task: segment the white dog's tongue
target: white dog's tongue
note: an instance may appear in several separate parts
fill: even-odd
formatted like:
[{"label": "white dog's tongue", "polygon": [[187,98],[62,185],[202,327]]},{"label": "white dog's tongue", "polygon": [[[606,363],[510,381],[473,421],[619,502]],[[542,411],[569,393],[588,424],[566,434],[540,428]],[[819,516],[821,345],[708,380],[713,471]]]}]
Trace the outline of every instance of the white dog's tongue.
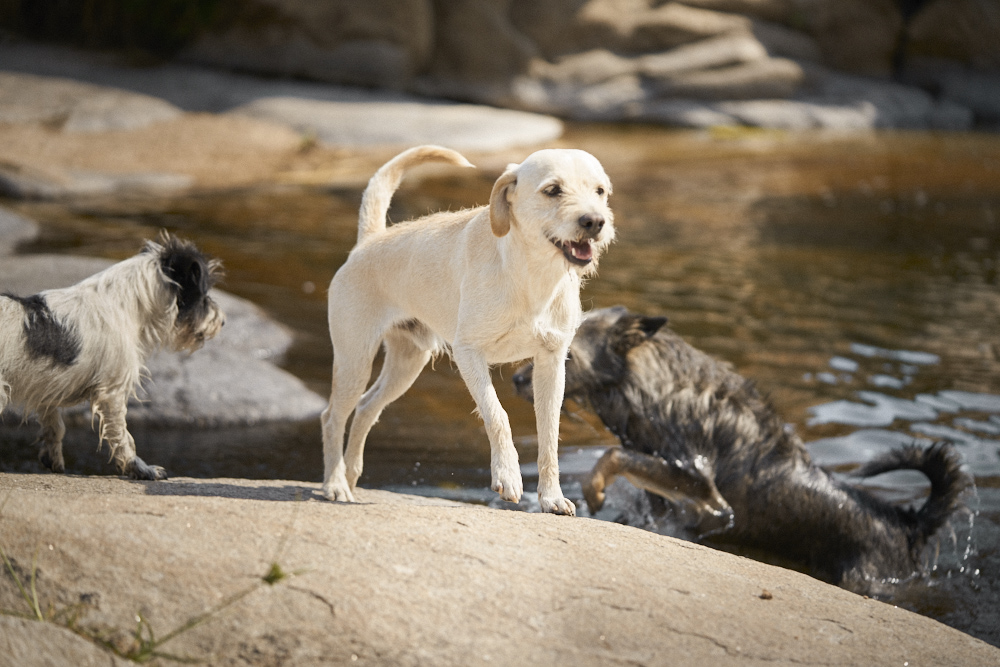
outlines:
[{"label": "white dog's tongue", "polygon": [[582,242],[569,242],[568,245],[572,256],[578,260],[585,261],[592,259],[593,253],[592,248],[589,242],[586,241]]}]

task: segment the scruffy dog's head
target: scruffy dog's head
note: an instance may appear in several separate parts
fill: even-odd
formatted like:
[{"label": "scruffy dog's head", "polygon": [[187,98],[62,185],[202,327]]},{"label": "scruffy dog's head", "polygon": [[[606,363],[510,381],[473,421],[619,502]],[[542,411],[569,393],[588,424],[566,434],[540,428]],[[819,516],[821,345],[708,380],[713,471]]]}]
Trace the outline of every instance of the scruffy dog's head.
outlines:
[{"label": "scruffy dog's head", "polygon": [[174,317],[173,333],[163,343],[178,351],[195,351],[218,333],[224,323],[224,315],[208,294],[210,290],[222,276],[221,263],[217,260],[208,258],[192,243],[163,232],[158,242],[148,241],[143,252],[155,255],[168,294],[174,303],[168,306],[168,313]]},{"label": "scruffy dog's head", "polygon": [[[630,314],[625,307],[617,306],[593,311],[585,315],[571,344],[567,358],[564,397],[585,405],[589,404],[592,393],[600,391],[603,386],[618,386],[629,371],[628,356],[631,351],[654,336],[667,322],[667,318]],[[513,379],[517,393],[528,400],[532,400],[532,366],[530,362],[518,370]]]},{"label": "scruffy dog's head", "polygon": [[493,233],[499,238],[513,231],[528,237],[541,237],[545,241],[536,245],[557,256],[561,256],[582,275],[593,273],[601,254],[614,239],[613,215],[608,203],[612,184],[597,159],[585,151],[548,149],[535,152],[520,164],[511,164],[495,183],[490,197],[490,216]]}]

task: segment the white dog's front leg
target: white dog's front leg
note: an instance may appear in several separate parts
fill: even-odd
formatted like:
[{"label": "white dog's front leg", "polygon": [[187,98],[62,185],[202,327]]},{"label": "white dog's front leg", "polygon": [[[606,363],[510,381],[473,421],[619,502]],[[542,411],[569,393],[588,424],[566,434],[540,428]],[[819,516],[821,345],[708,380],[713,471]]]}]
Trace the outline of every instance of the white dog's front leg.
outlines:
[{"label": "white dog's front leg", "polygon": [[566,348],[561,348],[556,352],[546,352],[538,354],[534,360],[533,380],[534,390],[534,405],[538,435],[538,498],[542,511],[566,515],[575,515],[575,505],[563,496],[559,481],[558,448],[559,416],[563,399],[565,383],[565,368]]},{"label": "white dog's front leg", "polygon": [[476,404],[487,431],[491,447],[491,488],[498,493],[503,500],[518,502],[523,494],[523,484],[520,472],[517,453],[514,447],[508,417],[499,401],[489,373],[489,368],[484,356],[475,348],[463,347],[456,344],[453,348],[453,358]]}]

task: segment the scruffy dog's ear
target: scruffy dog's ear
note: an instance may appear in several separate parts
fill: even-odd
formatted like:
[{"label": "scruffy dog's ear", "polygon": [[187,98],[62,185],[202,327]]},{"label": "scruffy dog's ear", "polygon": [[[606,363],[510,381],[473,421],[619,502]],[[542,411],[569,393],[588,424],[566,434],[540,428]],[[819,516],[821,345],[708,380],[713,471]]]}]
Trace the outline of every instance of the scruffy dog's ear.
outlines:
[{"label": "scruffy dog's ear", "polygon": [[502,237],[507,234],[514,219],[510,207],[509,196],[516,186],[517,174],[517,164],[508,165],[507,170],[498,178],[493,187],[490,199],[490,221],[493,234],[497,237]]},{"label": "scruffy dog's ear", "polygon": [[609,333],[612,348],[615,353],[624,356],[632,349],[642,344],[658,332],[668,321],[667,317],[654,316],[656,317],[628,314],[619,319]]},{"label": "scruffy dog's ear", "polygon": [[191,243],[164,233],[161,237],[163,248],[160,254],[160,263],[164,275],[172,281],[177,299],[178,319],[193,316],[197,318],[204,298],[221,276],[221,266],[219,262],[206,256]]}]

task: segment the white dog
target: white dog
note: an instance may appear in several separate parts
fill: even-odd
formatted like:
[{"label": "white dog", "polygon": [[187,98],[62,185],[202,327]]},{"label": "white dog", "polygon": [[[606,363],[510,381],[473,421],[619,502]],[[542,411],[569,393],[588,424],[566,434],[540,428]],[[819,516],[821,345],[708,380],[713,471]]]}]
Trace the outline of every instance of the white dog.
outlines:
[{"label": "white dog", "polygon": [[148,242],[140,253],[68,288],[48,290],[27,298],[0,294],[0,413],[9,404],[21,407],[25,416],[34,413],[42,426],[39,460],[56,473],[65,471],[62,447],[65,427],[58,409],[90,400],[92,415],[99,419],[100,443],[107,442],[120,472],[132,478],[156,480],[167,476],[162,467],[148,465],[138,457],[125,421],[127,401],[134,393],[150,353],[161,345],[192,352],[217,333],[225,322],[223,314],[207,293],[220,275],[221,263],[207,258],[193,244],[162,234],[161,243]]},{"label": "white dog", "polygon": [[[352,490],[362,472],[365,437],[385,406],[406,392],[430,358],[448,349],[475,401],[491,444],[492,487],[505,500],[518,502],[524,489],[507,415],[500,404],[490,378],[489,365],[533,358],[535,366],[535,408],[538,433],[539,501],[543,511],[575,515],[574,504],[563,497],[559,484],[557,452],[559,414],[563,396],[566,352],[582,317],[579,294],[582,278],[595,270],[598,257],[615,237],[608,201],[612,186],[598,160],[580,150],[542,150],[509,167],[494,184],[488,207],[436,214],[386,228],[386,213],[392,196],[408,167],[433,161],[472,167],[458,152],[428,145],[404,152],[379,169],[366,188],[361,205],[358,242],[330,285],[328,319],[334,351],[332,395],[322,419],[324,446],[324,494],[329,500],[354,501]],[[365,392],[373,360],[381,344],[385,349],[384,367],[375,383]],[[345,458],[344,447],[345,424],[356,407]]]}]

